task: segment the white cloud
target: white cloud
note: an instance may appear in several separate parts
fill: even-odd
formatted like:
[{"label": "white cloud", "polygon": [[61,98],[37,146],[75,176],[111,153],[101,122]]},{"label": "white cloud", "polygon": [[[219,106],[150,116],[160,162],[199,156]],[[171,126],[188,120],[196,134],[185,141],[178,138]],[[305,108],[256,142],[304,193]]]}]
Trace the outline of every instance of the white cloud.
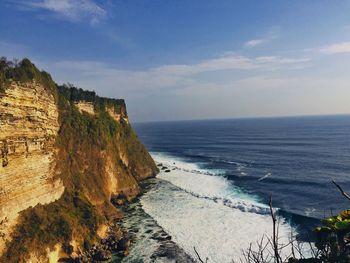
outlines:
[{"label": "white cloud", "polygon": [[270,42],[278,38],[279,38],[280,33],[281,29],[279,26],[271,26],[265,33],[263,37],[259,38],[251,39],[245,42],[243,46],[247,48],[253,48]]},{"label": "white cloud", "polygon": [[166,65],[153,69],[153,71],[165,74],[179,75],[186,76],[201,73],[218,71],[229,70],[241,70],[264,69],[277,69],[286,65],[297,64],[304,64],[311,60],[307,58],[288,58],[276,56],[266,56],[251,58],[249,57],[239,56],[232,54],[228,54],[221,57],[205,60],[196,64],[190,64],[188,65],[184,64]]},{"label": "white cloud", "polygon": [[350,110],[347,99],[349,96],[348,79],[320,74],[316,76],[310,75],[304,71],[292,72],[293,67],[309,65],[310,60],[306,58],[295,58],[272,56],[250,57],[238,56],[232,54],[191,64],[181,64],[165,65],[138,71],[126,70],[106,63],[95,61],[67,61],[39,63],[40,67],[52,73],[55,80],[59,82],[70,82],[82,88],[93,90],[103,96],[121,98],[126,99],[131,120],[182,119],[209,118],[243,116],[258,116],[336,113],[344,113]]},{"label": "white cloud", "polygon": [[348,53],[350,53],[350,42],[341,42],[343,43],[338,43],[327,46],[324,47],[319,50],[321,53],[328,54]]},{"label": "white cloud", "polygon": [[[182,64],[164,65],[144,70],[138,71],[123,70],[101,62],[91,61],[63,61],[47,65],[49,70],[57,75],[54,74],[55,79],[62,82],[70,82],[75,83],[84,88],[93,89],[100,86],[105,95],[112,96],[113,89],[117,86],[120,92],[134,95],[141,92],[174,92],[177,90],[189,89],[198,82],[204,83],[203,79],[208,74],[215,74],[219,72],[225,72],[224,74],[230,78],[230,72],[244,71],[248,72],[252,71],[251,74],[256,71],[263,72],[277,71],[281,69],[291,69],[307,65],[310,59],[305,58],[289,58],[274,56],[270,56],[251,58],[242,56],[226,55],[227,56],[205,60],[201,62],[193,64]],[[221,78],[213,77],[214,78],[210,81],[214,83],[221,82],[227,81]]]},{"label": "white cloud", "polygon": [[26,1],[20,0],[16,2],[17,6],[25,10],[29,10],[34,11],[44,10],[52,13],[59,17],[73,22],[80,21],[84,19],[88,19],[92,25],[99,23],[99,21],[107,15],[107,11],[97,4],[92,0],[30,0]]},{"label": "white cloud", "polygon": [[260,45],[266,42],[266,40],[262,39],[252,39],[254,40],[250,40],[245,43],[244,46],[249,47],[255,47]]},{"label": "white cloud", "polygon": [[121,35],[116,32],[112,30],[107,30],[109,29],[102,31],[100,30],[101,33],[105,36],[109,38],[112,42],[116,43],[121,46],[125,48],[131,48],[135,46],[135,44],[132,39]]}]

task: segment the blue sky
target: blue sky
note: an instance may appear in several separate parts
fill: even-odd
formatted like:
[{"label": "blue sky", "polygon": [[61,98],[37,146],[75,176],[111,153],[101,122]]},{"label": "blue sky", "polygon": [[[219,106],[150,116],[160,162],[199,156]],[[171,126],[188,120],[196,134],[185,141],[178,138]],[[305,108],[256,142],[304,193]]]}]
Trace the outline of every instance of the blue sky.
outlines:
[{"label": "blue sky", "polygon": [[5,0],[0,2],[0,54],[9,58],[29,57],[39,68],[49,71],[58,83],[70,82],[82,88],[94,90],[102,96],[125,98],[132,121],[141,121],[218,118],[350,113],[350,1],[258,1],[154,0],[150,1],[72,0]]}]

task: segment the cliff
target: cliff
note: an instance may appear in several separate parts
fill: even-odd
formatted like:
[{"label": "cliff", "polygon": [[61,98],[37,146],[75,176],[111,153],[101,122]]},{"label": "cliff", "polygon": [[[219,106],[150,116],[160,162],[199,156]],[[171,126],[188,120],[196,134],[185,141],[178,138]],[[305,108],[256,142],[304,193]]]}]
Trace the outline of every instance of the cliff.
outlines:
[{"label": "cliff", "polygon": [[66,86],[57,86],[46,72],[41,72],[26,58],[16,66],[3,59],[0,62],[0,238],[0,262],[49,262],[48,255],[52,255],[77,253],[93,244],[108,221],[122,215],[110,202],[113,197],[121,194],[128,199],[134,198],[139,192],[138,181],[156,175],[157,169],[152,159],[145,148],[138,139],[129,123],[124,100],[103,98],[92,92]]}]

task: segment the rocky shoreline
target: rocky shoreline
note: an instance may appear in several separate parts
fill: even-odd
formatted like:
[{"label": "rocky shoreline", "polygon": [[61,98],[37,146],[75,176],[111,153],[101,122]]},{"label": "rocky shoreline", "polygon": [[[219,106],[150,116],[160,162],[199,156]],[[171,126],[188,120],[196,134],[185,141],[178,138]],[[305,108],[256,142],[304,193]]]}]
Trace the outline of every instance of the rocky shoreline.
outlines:
[{"label": "rocky shoreline", "polygon": [[130,236],[120,225],[118,221],[116,221],[109,224],[106,237],[102,239],[96,244],[85,250],[79,254],[72,253],[73,248],[69,245],[64,248],[67,254],[70,254],[70,256],[66,258],[60,258],[57,262],[74,263],[78,263],[101,262],[107,262],[111,260],[113,254],[118,256],[123,257],[128,254],[128,249],[130,245]]},{"label": "rocky shoreline", "polygon": [[[128,201],[125,195],[121,194],[113,197],[111,201],[117,208],[123,212],[123,217],[110,223],[107,230],[106,237],[102,239],[96,244],[77,255],[72,254],[67,258],[60,258],[58,262],[75,263],[102,262],[116,263],[121,262],[125,263],[132,262],[171,262],[192,263],[195,261],[181,249],[176,243],[172,241],[172,237],[165,232],[157,223],[154,219],[144,212],[141,205],[140,200],[143,194],[159,183],[160,179],[152,178],[141,182],[141,194],[131,202]],[[72,249],[68,247],[67,252]]]},{"label": "rocky shoreline", "polygon": [[81,263],[94,262],[101,262],[108,261],[112,259],[112,253],[122,257],[128,254],[128,248],[130,245],[130,237],[127,232],[120,227],[117,222],[115,222],[110,224],[107,237],[103,239],[101,239],[99,243],[93,246],[89,249],[83,252],[79,257],[77,262]]},{"label": "rocky shoreline", "polygon": [[121,221],[121,227],[127,230],[131,242],[126,256],[125,257],[110,261],[114,263],[119,262],[127,263],[136,262],[172,262],[191,263],[195,262],[188,254],[173,241],[171,236],[162,229],[153,218],[143,211],[140,201],[142,195],[154,187],[156,187],[162,181],[156,178],[152,178],[141,182],[141,194],[134,202],[122,207],[122,209],[124,216]]}]

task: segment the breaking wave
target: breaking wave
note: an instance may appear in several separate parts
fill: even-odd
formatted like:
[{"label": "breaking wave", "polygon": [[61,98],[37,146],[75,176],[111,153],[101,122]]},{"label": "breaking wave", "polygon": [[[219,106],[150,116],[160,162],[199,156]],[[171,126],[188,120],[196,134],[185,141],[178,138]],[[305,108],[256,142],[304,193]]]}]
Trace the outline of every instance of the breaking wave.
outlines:
[{"label": "breaking wave", "polygon": [[[141,203],[144,211],[154,218],[157,222],[172,238],[178,245],[194,258],[196,257],[193,247],[195,246],[198,251],[204,258],[208,257],[211,262],[231,262],[232,259],[237,260],[242,257],[242,251],[248,248],[252,242],[252,247],[264,236],[271,236],[272,225],[268,206],[260,202],[257,197],[244,192],[229,180],[225,178],[223,170],[211,170],[205,169],[199,164],[192,163],[185,160],[159,153],[152,154],[161,171],[157,177],[161,179],[158,185],[142,196]],[[281,242],[286,244],[289,240],[291,226],[281,217],[279,230]]]}]

